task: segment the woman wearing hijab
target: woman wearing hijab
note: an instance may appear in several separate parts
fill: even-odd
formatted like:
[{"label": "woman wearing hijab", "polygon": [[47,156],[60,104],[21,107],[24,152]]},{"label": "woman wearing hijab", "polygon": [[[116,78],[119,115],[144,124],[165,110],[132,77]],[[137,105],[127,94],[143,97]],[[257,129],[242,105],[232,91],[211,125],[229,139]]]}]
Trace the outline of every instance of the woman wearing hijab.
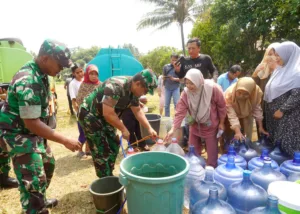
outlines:
[{"label": "woman wearing hijab", "polygon": [[180,128],[182,120],[183,120],[188,112],[190,116],[189,144],[194,145],[198,154],[201,155],[202,145],[201,141],[205,140],[206,144],[206,148],[208,156],[207,165],[215,167],[217,166],[218,150],[218,141],[217,136],[218,130],[224,130],[224,122],[226,115],[226,107],[222,89],[212,80],[204,79],[202,74],[198,69],[192,68],[187,73],[185,77],[185,82],[186,86],[183,91],[180,99],[176,107],[176,112],[172,128],[167,135],[166,139],[170,138],[173,134],[175,130]]},{"label": "woman wearing hijab", "polygon": [[[271,51],[272,51],[274,47],[278,46],[281,43],[271,43],[267,48],[261,62],[257,67],[252,75],[252,77],[258,86],[259,86],[263,93],[265,92],[265,87],[270,78],[271,74],[275,70],[268,65],[268,61],[272,60],[274,57],[275,56],[271,56]],[[265,115],[264,100],[262,99],[261,103],[261,107],[264,113],[263,115]],[[264,117],[263,119],[263,126],[265,130],[266,128],[266,121]],[[259,131],[257,128],[257,133],[259,137]],[[257,126],[259,125],[257,124],[256,124]]]},{"label": "woman wearing hijab", "polygon": [[266,117],[267,127],[270,133],[270,136],[273,143],[280,142],[283,151],[292,156],[294,152],[300,150],[300,96],[300,48],[294,42],[283,42],[278,46],[273,48],[270,55],[276,59],[269,62],[269,66],[275,69],[268,82],[265,89],[265,93],[264,97],[266,109]]},{"label": "woman wearing hijab", "polygon": [[[76,101],[79,107],[81,105],[85,97],[87,96],[95,89],[99,86],[101,82],[99,80],[98,73],[98,69],[96,65],[90,64],[86,69],[86,71],[84,75],[84,79],[81,85],[80,86],[77,97],[76,96]],[[86,142],[86,137],[85,139],[84,133],[80,124],[78,122],[78,128],[80,136],[78,137],[82,139],[80,142]],[[85,157],[85,155],[90,155],[90,150],[89,152],[88,144],[86,144],[86,152],[81,151],[80,156]]]},{"label": "woman wearing hijab", "polygon": [[237,140],[243,140],[245,135],[250,139],[252,138],[253,120],[253,116],[258,124],[259,132],[268,135],[268,134],[264,129],[262,125],[263,113],[261,106],[261,102],[263,93],[259,87],[252,78],[248,77],[241,78],[235,83],[228,88],[225,92],[225,96],[227,112],[228,119],[225,123],[225,128],[224,139],[228,140],[231,139],[233,134],[232,131],[234,131],[234,138]]}]

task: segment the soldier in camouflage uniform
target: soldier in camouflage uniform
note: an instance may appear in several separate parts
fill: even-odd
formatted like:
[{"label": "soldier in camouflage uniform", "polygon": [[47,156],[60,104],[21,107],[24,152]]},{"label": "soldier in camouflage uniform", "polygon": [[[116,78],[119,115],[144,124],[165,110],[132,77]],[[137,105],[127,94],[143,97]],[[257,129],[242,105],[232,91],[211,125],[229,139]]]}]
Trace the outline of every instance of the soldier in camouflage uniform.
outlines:
[{"label": "soldier in camouflage uniform", "polygon": [[144,113],[139,106],[139,97],[147,93],[153,94],[153,89],[157,87],[157,80],[155,75],[148,70],[144,70],[132,77],[119,76],[110,78],[92,92],[89,96],[85,98],[80,108],[79,119],[90,147],[95,168],[97,176],[100,177],[111,176],[114,168],[115,161],[119,151],[119,140],[116,134],[116,129],[119,129],[122,133],[123,138],[129,140],[129,132],[120,120],[121,115],[124,110],[128,108],[131,108],[136,118],[142,126],[146,128],[151,135],[156,136],[156,133],[147,120]]},{"label": "soldier in camouflage uniform", "polygon": [[[18,187],[18,183],[17,180],[8,176],[11,168],[10,165],[10,158],[8,153],[3,151],[0,146],[0,187],[3,188],[14,188]],[[6,91],[4,90],[0,87],[0,110],[6,99]]]},{"label": "soldier in camouflage uniform", "polygon": [[49,185],[51,178],[53,174],[55,161],[50,148],[47,144],[47,139],[63,144],[67,148],[73,151],[80,149],[80,143],[74,139],[67,138],[56,132],[46,125],[49,115],[49,109],[48,107],[50,94],[48,76],[55,76],[65,67],[69,67],[71,63],[69,49],[63,44],[53,40],[45,40],[41,47],[38,56],[34,61],[30,61],[23,66],[14,76],[9,86],[6,101],[2,107],[0,114],[0,145],[4,152],[8,152],[12,158],[13,165],[16,176],[19,183],[19,188],[23,212],[32,214],[37,213],[48,213],[47,208],[57,205],[57,199],[46,200],[45,195],[46,189]]}]

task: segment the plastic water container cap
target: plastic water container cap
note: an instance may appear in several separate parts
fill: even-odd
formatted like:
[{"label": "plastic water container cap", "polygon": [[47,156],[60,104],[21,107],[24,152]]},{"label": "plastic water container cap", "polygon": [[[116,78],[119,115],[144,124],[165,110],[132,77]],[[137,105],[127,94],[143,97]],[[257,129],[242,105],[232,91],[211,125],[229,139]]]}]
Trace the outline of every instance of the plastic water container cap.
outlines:
[{"label": "plastic water container cap", "polygon": [[299,164],[300,164],[300,152],[295,152],[294,154],[294,158],[293,162]]},{"label": "plastic water container cap", "polygon": [[133,148],[129,148],[127,154],[133,154],[134,153],[134,149]]},{"label": "plastic water container cap", "polygon": [[158,139],[157,142],[157,144],[163,144],[163,140],[162,139]]},{"label": "plastic water container cap", "polygon": [[244,170],[243,173],[243,178],[246,179],[244,178],[249,179],[250,179],[250,176],[252,172],[249,170]]},{"label": "plastic water container cap", "polygon": [[269,150],[264,148],[263,150],[262,148],[262,152],[260,158],[263,159],[265,158],[263,157],[269,157]]},{"label": "plastic water container cap", "polygon": [[267,164],[271,164],[272,160],[270,157],[264,157],[263,160],[264,158],[264,163]]},{"label": "plastic water container cap", "polygon": [[171,142],[173,143],[177,143],[177,138],[172,138]]},{"label": "plastic water container cap", "polygon": [[227,155],[231,155],[236,156],[236,151],[235,153],[234,145],[230,144],[232,145],[229,145],[229,149],[228,150]]}]

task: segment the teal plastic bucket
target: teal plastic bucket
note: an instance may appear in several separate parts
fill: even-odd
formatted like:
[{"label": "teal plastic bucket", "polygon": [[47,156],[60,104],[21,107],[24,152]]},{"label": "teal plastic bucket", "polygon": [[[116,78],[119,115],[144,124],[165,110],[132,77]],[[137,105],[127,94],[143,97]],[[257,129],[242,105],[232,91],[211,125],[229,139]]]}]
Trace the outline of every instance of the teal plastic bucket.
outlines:
[{"label": "teal plastic bucket", "polygon": [[183,209],[184,185],[184,181],[189,169],[189,163],[184,158],[174,154],[165,152],[146,152],[144,153],[139,153],[128,157],[122,160],[120,167],[120,173],[119,180],[121,184],[125,186],[127,199],[128,213],[133,214],[181,214]]},{"label": "teal plastic bucket", "polygon": [[101,178],[96,180],[90,185],[90,189],[89,190],[92,195],[94,203],[96,209],[96,213],[101,214],[116,214],[120,209],[124,200],[124,188],[119,182],[119,181],[118,177],[113,176],[109,176],[107,177]]}]

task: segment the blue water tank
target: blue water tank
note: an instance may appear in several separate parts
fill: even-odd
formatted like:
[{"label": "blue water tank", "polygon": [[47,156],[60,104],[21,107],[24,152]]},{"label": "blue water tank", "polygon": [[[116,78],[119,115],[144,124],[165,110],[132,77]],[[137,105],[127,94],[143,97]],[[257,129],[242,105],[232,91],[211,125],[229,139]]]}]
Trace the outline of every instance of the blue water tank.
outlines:
[{"label": "blue water tank", "polygon": [[281,214],[280,210],[278,208],[278,198],[275,196],[270,195],[268,198],[268,203],[266,207],[259,207],[252,210],[247,214]]},{"label": "blue water tank", "polygon": [[88,64],[94,64],[98,67],[99,71],[99,78],[102,82],[109,78],[113,76],[132,76],[141,71],[144,69],[142,65],[131,53],[129,49],[119,48],[101,48],[101,49],[97,54]]}]

